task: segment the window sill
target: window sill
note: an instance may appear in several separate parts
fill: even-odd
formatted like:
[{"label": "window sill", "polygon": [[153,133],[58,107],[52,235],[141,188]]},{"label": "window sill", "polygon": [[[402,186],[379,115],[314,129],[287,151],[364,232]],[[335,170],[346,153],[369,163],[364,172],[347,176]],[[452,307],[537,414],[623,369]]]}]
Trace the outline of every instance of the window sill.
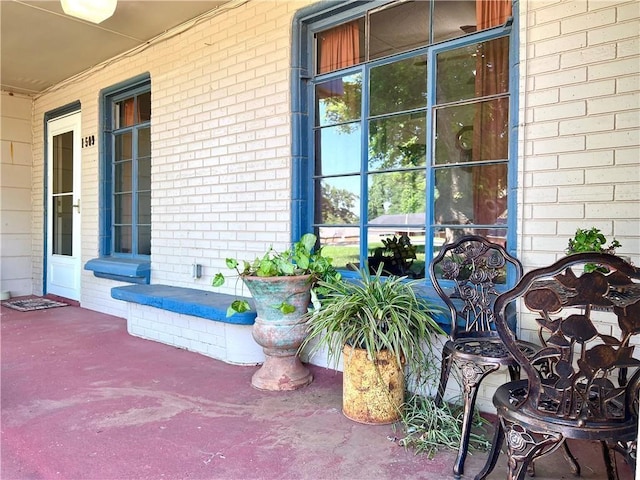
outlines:
[{"label": "window sill", "polygon": [[100,257],[102,258],[91,259],[85,264],[84,268],[93,272],[96,277],[131,283],[146,284],[150,284],[150,260],[124,258],[110,257]]}]

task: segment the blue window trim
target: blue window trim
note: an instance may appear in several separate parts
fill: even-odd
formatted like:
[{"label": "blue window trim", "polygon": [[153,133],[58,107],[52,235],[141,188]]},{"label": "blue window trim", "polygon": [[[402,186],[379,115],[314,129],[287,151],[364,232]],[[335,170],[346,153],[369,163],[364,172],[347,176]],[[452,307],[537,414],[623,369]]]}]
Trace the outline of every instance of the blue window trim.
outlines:
[{"label": "blue window trim", "polygon": [[[49,194],[48,185],[48,163],[51,159],[48,158],[48,122],[57,118],[74,113],[81,112],[81,102],[78,100],[45,113],[43,119],[43,130],[44,134],[43,145],[44,158],[43,185],[44,199],[47,199]],[[47,294],[47,282],[48,264],[47,260],[48,244],[48,226],[47,222],[48,214],[48,201],[44,200],[44,214],[42,220],[43,224],[43,284],[43,293]]]},{"label": "blue window trim", "polygon": [[131,95],[135,90],[150,87],[151,81],[149,73],[145,73],[101,90],[99,94],[99,126],[101,134],[99,140],[100,153],[99,180],[99,257],[88,261],[83,268],[92,271],[96,277],[132,283],[150,283],[151,261],[149,256],[123,257],[112,253],[112,242],[111,219],[112,215],[111,196],[112,174],[111,162],[112,148],[109,135],[105,135],[111,129],[112,115],[111,106],[114,100],[122,95],[126,97]]},{"label": "blue window trim", "polygon": [[[294,15],[292,26],[291,88],[292,122],[292,179],[291,232],[293,241],[312,229],[313,219],[313,169],[310,154],[313,140],[310,136],[312,94],[308,84],[313,75],[313,32],[348,20],[366,11],[392,2],[387,1],[371,2],[334,1],[315,4],[300,10]],[[507,251],[516,257],[517,247],[516,243],[518,178],[517,150],[518,146],[518,115],[519,47],[518,22],[519,0],[513,0],[512,16],[506,24],[480,32],[426,47],[432,66],[436,52],[503,36],[508,33],[510,40],[510,113],[509,128],[511,133],[509,146],[508,179],[509,189],[507,203],[509,214],[507,224]],[[431,112],[434,101],[433,74],[429,81],[429,95],[427,111]],[[427,191],[432,192],[434,170],[430,168],[427,177]],[[430,232],[433,221],[433,209],[429,209],[426,227]],[[433,239],[427,234],[425,252],[433,251]],[[432,118],[427,114],[427,131],[432,133]],[[425,284],[430,283],[429,279],[425,278]]]}]

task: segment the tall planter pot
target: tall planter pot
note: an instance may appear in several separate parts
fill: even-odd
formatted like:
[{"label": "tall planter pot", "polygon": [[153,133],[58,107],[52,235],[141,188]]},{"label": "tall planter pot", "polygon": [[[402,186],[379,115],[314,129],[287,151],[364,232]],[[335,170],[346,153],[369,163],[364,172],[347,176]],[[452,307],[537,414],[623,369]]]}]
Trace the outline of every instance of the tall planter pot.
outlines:
[{"label": "tall planter pot", "polygon": [[379,352],[375,363],[369,357],[366,350],[344,346],[343,351],[343,413],[346,417],[359,423],[372,424],[388,424],[399,420],[404,399],[405,382],[403,368],[397,361],[395,356],[386,351]]},{"label": "tall planter pot", "polygon": [[[307,311],[310,300],[311,275],[283,276],[269,277],[243,276],[243,281],[251,293],[257,310],[257,315],[252,332],[253,338],[262,347],[265,354],[265,361],[259,370],[252,376],[252,386],[261,390],[281,391],[294,390],[305,386],[312,382],[313,376],[300,360],[296,352],[307,334],[303,316]],[[284,314],[278,308],[284,302],[296,308],[293,312]]]}]

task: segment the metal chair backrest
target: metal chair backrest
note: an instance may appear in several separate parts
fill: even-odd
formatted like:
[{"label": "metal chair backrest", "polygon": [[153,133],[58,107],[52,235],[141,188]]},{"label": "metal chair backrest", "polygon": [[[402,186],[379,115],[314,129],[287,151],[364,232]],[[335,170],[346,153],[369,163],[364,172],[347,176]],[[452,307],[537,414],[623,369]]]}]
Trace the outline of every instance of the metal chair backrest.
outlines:
[{"label": "metal chair backrest", "polygon": [[[528,391],[523,393],[519,409],[532,412],[538,417],[549,417],[549,422],[575,422],[597,428],[629,420],[631,415],[637,416],[640,361],[635,353],[634,338],[640,331],[640,270],[612,254],[582,253],[564,257],[550,266],[529,271],[513,289],[500,296],[495,304],[496,327],[506,346],[525,372],[528,379]],[[530,312],[538,328],[542,349],[531,359],[521,352],[505,319],[505,306],[517,299],[522,299],[522,315]]]},{"label": "metal chair backrest", "polygon": [[508,280],[513,285],[522,275],[522,265],[517,259],[508,254],[502,246],[480,236],[467,235],[452,243],[444,245],[431,263],[429,269],[430,277],[435,290],[449,308],[451,320],[450,338],[454,340],[458,338],[473,337],[497,337],[494,322],[494,303],[499,294],[508,289]]}]

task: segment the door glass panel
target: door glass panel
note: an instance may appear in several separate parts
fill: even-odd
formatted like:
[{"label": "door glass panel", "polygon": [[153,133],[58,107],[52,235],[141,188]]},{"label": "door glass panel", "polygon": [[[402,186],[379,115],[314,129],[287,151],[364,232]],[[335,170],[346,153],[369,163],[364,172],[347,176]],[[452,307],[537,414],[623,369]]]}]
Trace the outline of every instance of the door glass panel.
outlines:
[{"label": "door glass panel", "polygon": [[371,69],[370,86],[370,115],[378,115],[426,107],[427,97],[427,62],[426,55],[418,56],[379,66]]},{"label": "door glass panel", "polygon": [[397,168],[409,168],[426,165],[426,116],[425,112],[403,115],[374,120],[369,123],[369,170],[377,170]]},{"label": "door glass panel", "polygon": [[52,253],[56,255],[61,255],[72,256],[73,224],[73,209],[72,205],[73,199],[72,195],[62,195],[53,197],[53,210],[54,208],[52,231]]},{"label": "door glass panel", "polygon": [[358,223],[359,219],[360,199],[359,195],[360,189],[360,175],[343,177],[324,179],[321,181],[316,181],[316,216],[319,220],[319,223],[328,224],[353,224]]},{"label": "door glass panel", "polygon": [[429,43],[430,7],[429,2],[419,1],[415,2],[405,2],[371,13],[370,18],[369,58],[374,59],[409,50]]},{"label": "door glass panel", "polygon": [[59,194],[73,191],[73,132],[70,131],[53,137],[53,180],[52,184],[53,194]]},{"label": "door glass panel", "polygon": [[435,180],[436,185],[435,224],[461,225],[474,224],[506,224],[507,218],[507,164],[496,164],[468,167],[441,168],[436,171]]}]

